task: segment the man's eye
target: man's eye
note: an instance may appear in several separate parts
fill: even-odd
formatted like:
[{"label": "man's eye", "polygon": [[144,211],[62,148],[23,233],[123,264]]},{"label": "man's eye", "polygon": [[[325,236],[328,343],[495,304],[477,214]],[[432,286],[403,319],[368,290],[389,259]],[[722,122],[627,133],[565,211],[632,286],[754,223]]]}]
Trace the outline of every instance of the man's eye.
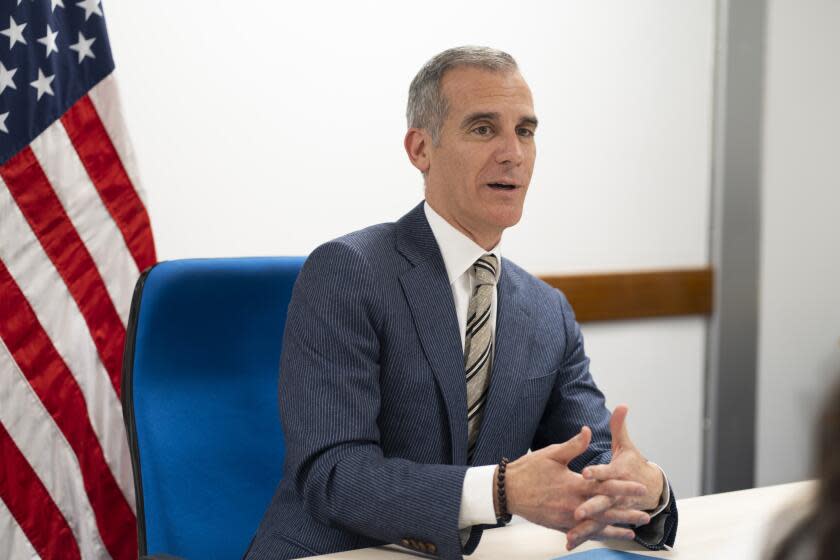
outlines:
[{"label": "man's eye", "polygon": [[477,133],[478,135],[485,136],[489,134],[490,134],[491,130],[490,126],[485,125],[481,125],[473,129],[473,132]]},{"label": "man's eye", "polygon": [[519,135],[525,137],[533,137],[535,133],[535,131],[527,128],[519,128],[518,131]]}]

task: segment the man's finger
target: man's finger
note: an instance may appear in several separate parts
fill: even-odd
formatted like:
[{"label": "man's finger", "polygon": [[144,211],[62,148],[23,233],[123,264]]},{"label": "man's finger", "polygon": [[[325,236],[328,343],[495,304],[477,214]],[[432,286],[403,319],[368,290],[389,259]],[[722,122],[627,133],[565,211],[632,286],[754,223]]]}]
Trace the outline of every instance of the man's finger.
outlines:
[{"label": "man's finger", "polygon": [[610,508],[595,518],[595,520],[602,524],[614,525],[617,524],[629,525],[639,527],[650,523],[650,515],[643,511],[632,509],[626,509]]},{"label": "man's finger", "polygon": [[592,536],[591,540],[626,540],[631,541],[635,539],[635,532],[629,529],[611,526],[606,526],[602,531]]},{"label": "man's finger", "polygon": [[588,497],[598,495],[602,495],[616,497],[642,497],[647,494],[647,490],[644,484],[634,481],[610,479],[608,480],[582,480],[579,487],[582,494]]},{"label": "man's finger", "polygon": [[623,467],[613,463],[603,465],[593,465],[585,467],[581,473],[583,478],[589,480],[599,481],[616,480],[625,478],[625,474]]},{"label": "man's finger", "polygon": [[574,519],[577,521],[582,521],[588,517],[595,518],[599,516],[604,512],[613,507],[616,500],[617,499],[610,496],[598,495],[589,499],[575,509],[574,514]]},{"label": "man's finger", "polygon": [[629,437],[626,426],[626,418],[630,408],[623,404],[616,407],[610,419],[610,428],[612,439],[612,448],[614,455],[620,447],[633,447],[633,444]]},{"label": "man's finger", "polygon": [[602,495],[596,495],[581,503],[574,511],[573,518],[579,522],[586,518],[596,518],[607,510],[611,509],[632,510],[636,509],[637,500],[631,498]]},{"label": "man's finger", "polygon": [[620,509],[630,509],[638,507],[639,500],[635,497],[617,497],[615,503],[613,507]]},{"label": "man's finger", "polygon": [[587,426],[583,426],[577,435],[563,443],[559,444],[554,444],[545,448],[542,451],[554,460],[562,463],[567,464],[587,450],[591,439],[591,431]]},{"label": "man's finger", "polygon": [[650,521],[650,516],[646,513],[640,510],[617,506],[617,498],[600,495],[591,498],[576,508],[574,512],[574,520],[581,522],[587,518],[593,519],[603,524],[627,524],[636,526],[647,525]]},{"label": "man's finger", "polygon": [[571,550],[595,535],[601,533],[606,527],[606,526],[596,521],[588,519],[577,525],[567,532],[567,544],[566,546],[567,550]]},{"label": "man's finger", "polygon": [[566,535],[567,541],[567,550],[571,550],[587,540],[595,540],[599,541],[608,540],[620,540],[631,541],[635,539],[635,533],[632,529],[594,522],[589,520],[569,529]]}]

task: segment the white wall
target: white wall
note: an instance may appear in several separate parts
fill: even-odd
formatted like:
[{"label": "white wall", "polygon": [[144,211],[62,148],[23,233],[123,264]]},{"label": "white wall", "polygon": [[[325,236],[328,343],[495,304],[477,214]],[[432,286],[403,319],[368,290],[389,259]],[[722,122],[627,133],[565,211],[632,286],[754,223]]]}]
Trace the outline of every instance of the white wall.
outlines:
[{"label": "white wall", "polygon": [[[105,6],[129,127],[135,142],[160,258],[305,253],[325,240],[372,223],[395,220],[423,197],[421,180],[402,152],[407,85],[424,61],[442,49],[459,44],[490,44],[516,56],[533,91],[540,123],[537,164],[523,222],[505,235],[505,254],[535,273],[707,266],[708,260],[710,140],[714,19],[714,0],[673,2],[669,0],[573,2],[430,1],[418,6],[395,2],[206,2],[110,1]],[[644,451],[667,469],[681,497],[699,493],[705,322],[701,317],[585,326],[594,371],[612,403],[631,404],[630,428]]]},{"label": "white wall", "polygon": [[840,184],[838,157],[840,153],[840,75],[837,57],[840,52],[840,3],[835,0],[779,0],[769,3],[767,49],[764,146],[760,306],[757,465],[757,484],[764,485],[802,479],[810,476],[811,442],[815,417],[829,383],[840,378]]}]

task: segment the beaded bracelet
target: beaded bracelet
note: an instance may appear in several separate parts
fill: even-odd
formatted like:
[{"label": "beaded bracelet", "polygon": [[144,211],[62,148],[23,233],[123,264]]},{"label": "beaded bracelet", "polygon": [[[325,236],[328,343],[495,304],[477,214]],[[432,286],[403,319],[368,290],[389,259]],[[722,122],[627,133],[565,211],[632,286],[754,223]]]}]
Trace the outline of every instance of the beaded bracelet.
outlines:
[{"label": "beaded bracelet", "polygon": [[497,473],[497,494],[499,510],[499,515],[497,515],[497,523],[504,525],[510,522],[512,515],[508,512],[507,505],[505,485],[505,475],[506,469],[509,459],[503,456],[498,466]]}]

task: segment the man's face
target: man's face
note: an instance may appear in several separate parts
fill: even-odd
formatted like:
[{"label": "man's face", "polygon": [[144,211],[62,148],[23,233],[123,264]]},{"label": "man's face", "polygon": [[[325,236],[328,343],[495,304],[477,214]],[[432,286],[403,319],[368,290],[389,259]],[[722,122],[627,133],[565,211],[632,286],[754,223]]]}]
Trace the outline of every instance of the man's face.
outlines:
[{"label": "man's face", "polygon": [[504,229],[516,224],[520,219],[536,156],[534,133],[537,125],[530,90],[518,72],[494,72],[472,67],[457,67],[444,74],[441,85],[449,106],[437,146],[428,145],[429,165],[426,178],[426,198],[435,210],[451,223],[487,249],[498,243]]}]

